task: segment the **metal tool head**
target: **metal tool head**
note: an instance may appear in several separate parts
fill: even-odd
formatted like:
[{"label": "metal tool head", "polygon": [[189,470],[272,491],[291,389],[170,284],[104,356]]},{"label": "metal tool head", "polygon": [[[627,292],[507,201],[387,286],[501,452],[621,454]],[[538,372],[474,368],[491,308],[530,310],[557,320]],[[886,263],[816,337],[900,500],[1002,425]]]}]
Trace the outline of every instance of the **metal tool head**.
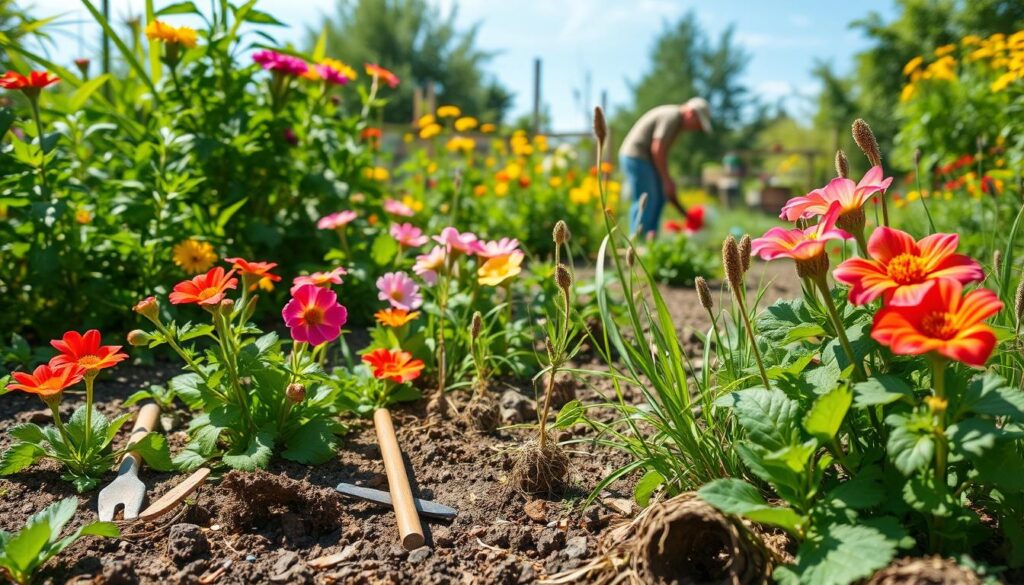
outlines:
[{"label": "metal tool head", "polygon": [[[392,501],[390,493],[386,491],[363,487],[345,483],[341,483],[336,486],[336,491],[345,495],[359,499],[384,505],[391,505]],[[432,501],[413,497],[413,501],[417,512],[423,516],[444,520],[451,520],[457,516],[457,510],[448,506]]]},{"label": "metal tool head", "polygon": [[138,478],[139,463],[135,457],[128,456],[121,462],[116,479],[100,491],[98,497],[98,513],[100,521],[113,521],[117,508],[123,506],[123,519],[128,520],[137,518],[139,514],[146,492],[145,484]]}]

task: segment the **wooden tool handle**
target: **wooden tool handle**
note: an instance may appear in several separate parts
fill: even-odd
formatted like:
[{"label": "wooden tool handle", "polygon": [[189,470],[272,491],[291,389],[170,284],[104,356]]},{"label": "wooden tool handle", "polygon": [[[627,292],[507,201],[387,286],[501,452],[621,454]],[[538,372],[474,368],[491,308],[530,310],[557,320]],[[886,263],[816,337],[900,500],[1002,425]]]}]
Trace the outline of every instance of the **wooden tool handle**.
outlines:
[{"label": "wooden tool handle", "polygon": [[173,509],[193,492],[200,487],[209,475],[211,470],[205,467],[197,470],[190,476],[155,501],[140,514],[138,519],[142,521],[149,521],[164,514]]},{"label": "wooden tool handle", "polygon": [[389,411],[383,408],[375,410],[374,417],[376,433],[385,468],[402,544],[405,549],[411,551],[424,545],[424,537],[422,527],[415,506],[401,451],[399,447]]},{"label": "wooden tool handle", "polygon": [[[160,413],[160,409],[158,405],[154,403],[145,403],[140,410],[128,441],[129,446],[139,440],[154,429]],[[130,451],[124,456],[133,458],[137,464],[141,464],[141,457],[135,453]]]}]

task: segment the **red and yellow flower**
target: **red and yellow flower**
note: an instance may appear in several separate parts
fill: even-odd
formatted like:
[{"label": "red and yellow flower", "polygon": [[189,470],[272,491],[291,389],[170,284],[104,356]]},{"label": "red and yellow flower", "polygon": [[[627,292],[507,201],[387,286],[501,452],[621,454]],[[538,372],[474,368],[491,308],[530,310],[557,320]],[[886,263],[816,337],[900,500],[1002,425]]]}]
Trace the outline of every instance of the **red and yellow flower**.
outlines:
[{"label": "red and yellow flower", "polygon": [[226,272],[222,267],[214,267],[206,273],[178,283],[169,296],[170,302],[174,304],[184,304],[193,303],[209,307],[218,305],[229,289],[236,289],[238,280],[233,277],[235,270]]},{"label": "red and yellow flower", "polygon": [[37,395],[45,401],[49,398],[58,395],[68,388],[76,384],[82,380],[85,374],[84,368],[73,364],[60,367],[55,367],[45,364],[37,367],[31,374],[24,372],[13,372],[12,375],[15,381],[10,383],[5,388],[10,391],[18,390]]},{"label": "red and yellow flower", "polygon": [[827,257],[825,253],[825,246],[828,241],[839,239],[850,239],[850,234],[843,230],[836,228],[835,224],[842,210],[840,203],[834,202],[818,224],[804,229],[785,229],[780,227],[772,228],[761,237],[753,240],[751,250],[753,254],[758,255],[764,260],[771,260],[779,258],[789,258],[796,261],[798,271],[802,276],[819,275],[827,273]]},{"label": "red and yellow flower", "polygon": [[399,350],[393,351],[382,347],[362,356],[362,361],[370,367],[374,376],[379,379],[385,379],[400,383],[410,381],[419,377],[424,367],[424,361],[417,359],[413,359],[410,353]]},{"label": "red and yellow flower", "polygon": [[51,368],[57,369],[68,366],[78,366],[88,373],[93,373],[99,370],[112,367],[127,358],[127,354],[120,352],[122,346],[101,346],[101,336],[99,331],[95,329],[90,329],[84,335],[74,331],[67,331],[60,340],[51,340],[51,345],[60,353],[50,360],[49,364]]},{"label": "red and yellow flower", "polygon": [[396,328],[401,327],[414,320],[420,315],[420,311],[408,311],[400,309],[389,308],[375,313],[374,316],[379,324],[388,327]]},{"label": "red and yellow flower", "polygon": [[272,283],[281,281],[281,277],[270,272],[279,265],[274,262],[266,262],[250,261],[240,258],[225,258],[224,260],[232,264],[233,269],[237,270],[242,274],[244,283],[249,291],[255,290],[259,285],[267,290],[272,290]]},{"label": "red and yellow flower", "polygon": [[10,90],[21,90],[27,92],[33,92],[37,94],[39,90],[60,81],[59,77],[47,71],[33,71],[27,76],[21,74],[14,71],[8,71],[2,76],[0,76],[0,87]]},{"label": "red and yellow flower", "polygon": [[395,88],[399,83],[399,78],[392,72],[376,64],[367,63],[365,66],[366,73],[373,78],[377,78],[382,82],[387,84],[391,88]]},{"label": "red and yellow flower", "polygon": [[996,343],[996,337],[992,330],[984,321],[1001,310],[1004,306],[995,293],[986,289],[979,289],[963,294],[963,284],[953,279],[939,279],[923,295],[919,304],[914,306],[885,306],[875,316],[871,336],[879,343],[890,348],[893,353],[903,355],[916,355],[931,354],[962,362],[973,367],[982,367],[992,353]]},{"label": "red and yellow flower", "polygon": [[957,234],[933,234],[916,242],[908,233],[887,227],[880,227],[873,232],[867,246],[870,258],[852,258],[842,263],[834,270],[833,275],[836,280],[851,286],[849,297],[854,304],[867,304],[881,295],[888,305],[917,305],[925,294],[939,279],[953,279],[963,284],[983,280],[984,274],[979,264],[968,256],[955,253],[959,238]]}]

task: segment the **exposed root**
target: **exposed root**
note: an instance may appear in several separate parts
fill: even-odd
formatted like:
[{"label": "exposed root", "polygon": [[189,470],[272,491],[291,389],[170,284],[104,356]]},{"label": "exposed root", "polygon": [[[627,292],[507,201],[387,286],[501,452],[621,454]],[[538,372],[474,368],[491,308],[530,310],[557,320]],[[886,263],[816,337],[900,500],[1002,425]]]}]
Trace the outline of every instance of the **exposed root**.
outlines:
[{"label": "exposed root", "polygon": [[[563,406],[576,398],[577,382],[571,375],[563,373],[555,376],[554,384],[551,385],[551,398],[550,405],[552,409],[559,409]],[[549,382],[548,377],[550,374],[544,376],[544,384],[546,388]]]},{"label": "exposed root", "polygon": [[474,430],[482,432],[492,432],[498,427],[500,420],[500,406],[497,400],[489,393],[476,393],[463,410],[463,418],[468,427]]},{"label": "exposed root", "polygon": [[531,438],[513,452],[513,465],[510,477],[510,485],[515,487],[528,494],[560,495],[568,488],[571,465],[569,458],[556,441],[549,437],[542,446],[539,440]]},{"label": "exposed root", "polygon": [[897,559],[887,567],[880,570],[866,582],[866,585],[981,585],[982,579],[975,573],[969,569],[958,565],[952,560],[935,556],[927,558],[905,558]]}]

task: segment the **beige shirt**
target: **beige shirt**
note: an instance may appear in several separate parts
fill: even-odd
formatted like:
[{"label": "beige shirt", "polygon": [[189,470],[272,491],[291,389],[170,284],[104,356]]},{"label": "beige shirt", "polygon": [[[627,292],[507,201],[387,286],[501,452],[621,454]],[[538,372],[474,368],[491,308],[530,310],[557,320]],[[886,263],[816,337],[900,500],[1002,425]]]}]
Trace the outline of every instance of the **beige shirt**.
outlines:
[{"label": "beige shirt", "polygon": [[625,156],[647,160],[652,160],[651,150],[654,139],[671,142],[681,130],[682,118],[679,105],[662,105],[654,108],[642,115],[629,131],[622,143],[619,152],[620,156]]}]

